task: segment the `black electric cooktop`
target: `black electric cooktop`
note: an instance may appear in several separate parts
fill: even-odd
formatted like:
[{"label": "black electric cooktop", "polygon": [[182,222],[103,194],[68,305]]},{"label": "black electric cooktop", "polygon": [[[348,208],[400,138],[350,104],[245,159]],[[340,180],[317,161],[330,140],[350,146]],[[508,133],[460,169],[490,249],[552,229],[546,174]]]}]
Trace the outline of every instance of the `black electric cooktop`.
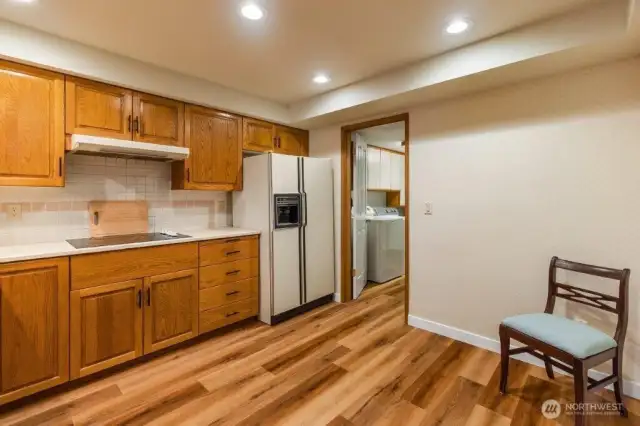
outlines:
[{"label": "black electric cooktop", "polygon": [[187,238],[191,237],[187,235],[179,234],[172,236],[160,233],[146,233],[144,234],[136,234],[111,236],[96,238],[88,238],[67,240],[67,242],[77,249],[91,248],[118,245],[122,245],[138,243],[162,241],[168,241]]}]

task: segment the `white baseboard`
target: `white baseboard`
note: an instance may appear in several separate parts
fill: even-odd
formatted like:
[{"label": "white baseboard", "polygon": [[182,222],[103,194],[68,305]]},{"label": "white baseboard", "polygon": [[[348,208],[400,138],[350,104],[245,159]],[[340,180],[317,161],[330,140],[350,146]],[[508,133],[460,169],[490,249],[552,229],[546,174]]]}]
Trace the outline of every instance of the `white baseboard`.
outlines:
[{"label": "white baseboard", "polygon": [[[431,332],[478,347],[500,354],[500,343],[498,340],[453,327],[442,324],[415,316],[409,315],[408,322],[411,326]],[[623,393],[628,396],[638,399],[640,399],[640,383],[626,379],[624,383]],[[544,363],[540,359],[528,354],[522,354],[511,357],[538,366],[544,367]],[[597,371],[591,370],[589,375],[598,380],[608,376],[608,374]],[[562,374],[567,374],[557,369],[553,371]],[[613,389],[610,385],[607,389]]]},{"label": "white baseboard", "polygon": [[334,293],[334,301],[338,303],[341,303],[341,294],[339,293]]}]

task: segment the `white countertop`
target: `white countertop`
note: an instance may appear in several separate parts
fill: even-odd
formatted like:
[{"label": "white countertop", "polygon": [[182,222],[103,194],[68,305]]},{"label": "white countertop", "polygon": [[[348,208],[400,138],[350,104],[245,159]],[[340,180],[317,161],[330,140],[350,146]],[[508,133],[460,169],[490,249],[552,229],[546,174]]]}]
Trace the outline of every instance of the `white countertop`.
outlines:
[{"label": "white countertop", "polygon": [[71,256],[86,254],[157,246],[173,244],[182,244],[192,242],[231,238],[260,234],[259,231],[237,228],[219,228],[217,229],[189,230],[180,232],[192,237],[166,241],[158,241],[137,243],[80,249],[76,249],[65,241],[50,243],[4,246],[0,246],[0,264],[14,262],[40,259],[47,258]]}]

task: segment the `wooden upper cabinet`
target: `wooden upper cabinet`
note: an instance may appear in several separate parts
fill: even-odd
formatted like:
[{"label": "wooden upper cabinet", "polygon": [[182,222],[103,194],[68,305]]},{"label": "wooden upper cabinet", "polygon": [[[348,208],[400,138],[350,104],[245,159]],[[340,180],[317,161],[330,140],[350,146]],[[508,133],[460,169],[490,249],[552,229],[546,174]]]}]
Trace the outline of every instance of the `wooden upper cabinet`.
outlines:
[{"label": "wooden upper cabinet", "polygon": [[131,140],[133,133],[132,100],[133,92],[127,89],[68,76],[66,80],[66,134],[80,134]]},{"label": "wooden upper cabinet", "polygon": [[133,136],[135,141],[177,146],[184,146],[184,121],[185,107],[184,103],[161,97],[135,92],[133,96],[134,134]]},{"label": "wooden upper cabinet", "polygon": [[71,342],[70,349],[71,379],[82,377],[130,360],[142,355],[142,320],[143,316],[142,297],[143,280],[139,279],[120,283],[110,284],[75,291],[71,291]]},{"label": "wooden upper cabinet", "polygon": [[68,258],[60,258],[4,265],[0,265],[0,405],[68,381],[69,376],[69,342],[68,338],[69,316],[69,267]]},{"label": "wooden upper cabinet", "polygon": [[195,269],[146,278],[145,281],[144,354],[150,353],[198,336],[198,271]]},{"label": "wooden upper cabinet", "polygon": [[243,118],[243,149],[251,151],[264,152],[273,152],[274,150],[275,126],[271,123],[266,122],[249,118]]},{"label": "wooden upper cabinet", "polygon": [[0,186],[64,186],[64,76],[59,74],[0,60]]},{"label": "wooden upper cabinet", "polygon": [[303,149],[308,152],[308,132],[302,130],[281,126],[276,126],[275,135],[276,133],[275,145],[275,152],[278,153],[292,155],[303,155]]},{"label": "wooden upper cabinet", "polygon": [[229,191],[241,189],[242,175],[242,121],[241,117],[202,107],[188,105],[186,109],[185,132],[185,146],[190,149],[189,158],[184,162],[173,163],[172,176],[172,189],[195,189]]}]

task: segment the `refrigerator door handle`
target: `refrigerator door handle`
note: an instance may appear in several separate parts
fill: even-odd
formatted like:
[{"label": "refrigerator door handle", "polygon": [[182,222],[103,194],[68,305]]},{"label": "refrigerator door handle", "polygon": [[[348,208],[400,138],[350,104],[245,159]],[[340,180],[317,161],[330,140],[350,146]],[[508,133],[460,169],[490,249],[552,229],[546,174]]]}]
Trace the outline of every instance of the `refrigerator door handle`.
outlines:
[{"label": "refrigerator door handle", "polygon": [[302,227],[306,227],[307,225],[307,194],[304,192],[302,192],[302,198],[301,202],[302,208]]}]

